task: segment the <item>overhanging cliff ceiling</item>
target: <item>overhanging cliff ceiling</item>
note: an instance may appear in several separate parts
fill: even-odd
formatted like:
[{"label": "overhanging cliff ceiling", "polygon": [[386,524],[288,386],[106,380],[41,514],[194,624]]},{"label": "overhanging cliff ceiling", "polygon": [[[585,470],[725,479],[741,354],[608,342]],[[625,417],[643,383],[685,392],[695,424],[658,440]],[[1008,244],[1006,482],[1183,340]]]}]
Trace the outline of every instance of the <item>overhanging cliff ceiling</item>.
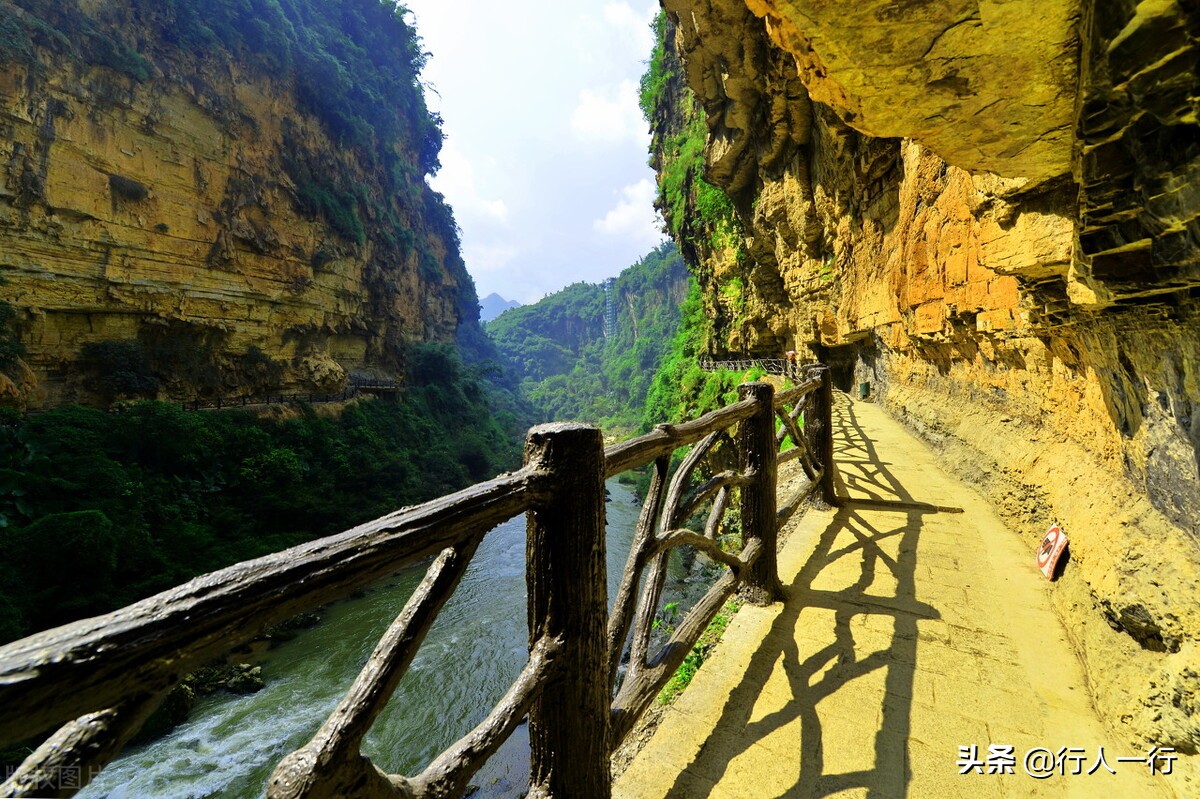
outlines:
[{"label": "overhanging cliff ceiling", "polygon": [[746,0],[751,11],[765,18],[772,39],[793,54],[811,97],[836,109],[852,127],[876,137],[905,137],[918,140],[951,164],[973,172],[987,171],[1036,183],[1070,172],[1079,62],[1079,3],[1074,0],[980,2],[973,0],[864,0],[852,4],[837,0]]}]

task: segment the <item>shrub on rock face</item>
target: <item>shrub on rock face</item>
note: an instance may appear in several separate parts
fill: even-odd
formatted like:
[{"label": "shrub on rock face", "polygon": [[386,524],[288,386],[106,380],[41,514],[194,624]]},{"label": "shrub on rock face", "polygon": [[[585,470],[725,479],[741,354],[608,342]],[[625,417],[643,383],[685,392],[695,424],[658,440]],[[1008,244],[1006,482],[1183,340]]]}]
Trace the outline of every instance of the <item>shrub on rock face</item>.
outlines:
[{"label": "shrub on rock face", "polygon": [[153,397],[158,391],[159,381],[152,373],[151,365],[142,343],[136,340],[109,340],[85,344],[81,351],[80,362],[95,378],[92,385],[105,401],[110,402],[120,399]]},{"label": "shrub on rock face", "polygon": [[249,387],[252,393],[257,392],[277,390],[282,383],[284,375],[283,365],[266,354],[259,347],[252,345],[241,356],[236,357],[236,364],[238,384]]},{"label": "shrub on rock face", "polygon": [[[25,351],[16,334],[13,327],[17,312],[10,303],[0,300],[0,371],[3,371],[15,365],[24,356]],[[4,281],[0,279],[0,285]]]}]

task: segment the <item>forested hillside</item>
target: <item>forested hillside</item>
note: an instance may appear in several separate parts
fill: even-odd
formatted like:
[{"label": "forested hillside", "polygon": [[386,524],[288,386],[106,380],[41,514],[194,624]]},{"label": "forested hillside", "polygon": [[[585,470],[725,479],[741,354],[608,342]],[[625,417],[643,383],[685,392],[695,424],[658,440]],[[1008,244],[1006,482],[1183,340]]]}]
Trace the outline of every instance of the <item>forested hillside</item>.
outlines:
[{"label": "forested hillside", "polygon": [[[529,421],[495,363],[498,357],[479,325],[476,291],[459,252],[459,232],[449,206],[424,180],[438,168],[441,120],[427,109],[419,73],[427,57],[407,10],[387,0],[0,0],[0,110],[8,124],[0,151],[0,641],[119,606],[202,573],[339,530],[486,478],[517,463],[517,439]],[[238,411],[185,413],[174,400],[260,396],[283,391],[340,392],[354,376],[404,384],[394,402],[362,399],[343,407],[296,407],[264,417]]]},{"label": "forested hillside", "polygon": [[521,379],[521,388],[544,420],[581,420],[599,425],[607,432],[631,432],[639,426],[649,385],[678,328],[681,307],[690,279],[677,249],[670,243],[661,245],[606,285],[576,283],[534,304],[509,310],[486,326],[508,365]]},{"label": "forested hillside", "polygon": [[72,405],[24,419],[0,410],[0,612],[0,643],[80,617],[105,612],[184,581],[196,575],[345,529],[410,504],[427,500],[519,465],[517,439],[497,421],[495,393],[449,344],[416,346],[409,354],[412,383],[398,401],[360,400],[336,414],[304,406],[279,419],[261,418],[248,411],[184,412],[177,404],[140,402],[117,414]]}]

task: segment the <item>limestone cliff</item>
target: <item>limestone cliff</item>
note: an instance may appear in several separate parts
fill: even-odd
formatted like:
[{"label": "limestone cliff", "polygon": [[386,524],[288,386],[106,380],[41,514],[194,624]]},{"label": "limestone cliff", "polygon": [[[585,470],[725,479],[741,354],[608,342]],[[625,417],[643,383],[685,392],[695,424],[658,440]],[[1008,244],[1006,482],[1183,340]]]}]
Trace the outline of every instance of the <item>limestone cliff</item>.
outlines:
[{"label": "limestone cliff", "polygon": [[[1055,0],[1045,3],[835,3],[824,0],[663,0],[669,24],[643,87],[653,120],[661,206],[706,291],[712,351],[767,355],[792,347],[832,364],[841,389],[864,390],[941,447],[947,459],[991,496],[1033,545],[1057,519],[1071,537],[1072,560],[1053,590],[1089,670],[1098,704],[1129,737],[1195,754],[1200,746],[1200,281],[1200,82],[1197,77],[1199,18],[1192,7],[1170,0]],[[688,127],[699,124],[704,146],[686,144]],[[711,199],[713,186],[724,190],[727,208]]]},{"label": "limestone cliff", "polygon": [[406,341],[451,340],[460,324],[478,324],[474,289],[458,255],[457,232],[448,208],[422,179],[435,166],[440,134],[417,84],[420,43],[398,13],[375,1],[320,2],[249,4],[212,0],[189,4],[139,0],[0,0],[0,275],[0,296],[20,311],[16,324],[37,382],[18,397],[31,406],[95,397],[81,353],[90,342],[137,342],[146,355],[161,397],[240,393],[285,386],[324,389],[342,385],[349,371],[400,371]]}]

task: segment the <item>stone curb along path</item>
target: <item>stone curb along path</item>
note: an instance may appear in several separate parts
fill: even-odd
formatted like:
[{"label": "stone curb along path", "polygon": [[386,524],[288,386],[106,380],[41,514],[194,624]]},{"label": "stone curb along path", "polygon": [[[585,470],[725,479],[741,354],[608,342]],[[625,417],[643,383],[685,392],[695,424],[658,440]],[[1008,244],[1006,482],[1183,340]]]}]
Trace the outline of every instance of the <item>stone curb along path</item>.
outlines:
[{"label": "stone curb along path", "polygon": [[1182,761],[1165,752],[1134,751],[1106,730],[1093,709],[1084,673],[1051,606],[1049,588],[1028,548],[975,492],[941,471],[933,453],[876,406],[839,397],[835,411],[835,455],[846,505],[833,511],[810,511],[790,523],[778,563],[788,600],[767,608],[743,607],[718,647],[613,788],[618,799],[749,799],[837,797],[1079,797],[1088,799],[1173,797],[1181,785]]}]

